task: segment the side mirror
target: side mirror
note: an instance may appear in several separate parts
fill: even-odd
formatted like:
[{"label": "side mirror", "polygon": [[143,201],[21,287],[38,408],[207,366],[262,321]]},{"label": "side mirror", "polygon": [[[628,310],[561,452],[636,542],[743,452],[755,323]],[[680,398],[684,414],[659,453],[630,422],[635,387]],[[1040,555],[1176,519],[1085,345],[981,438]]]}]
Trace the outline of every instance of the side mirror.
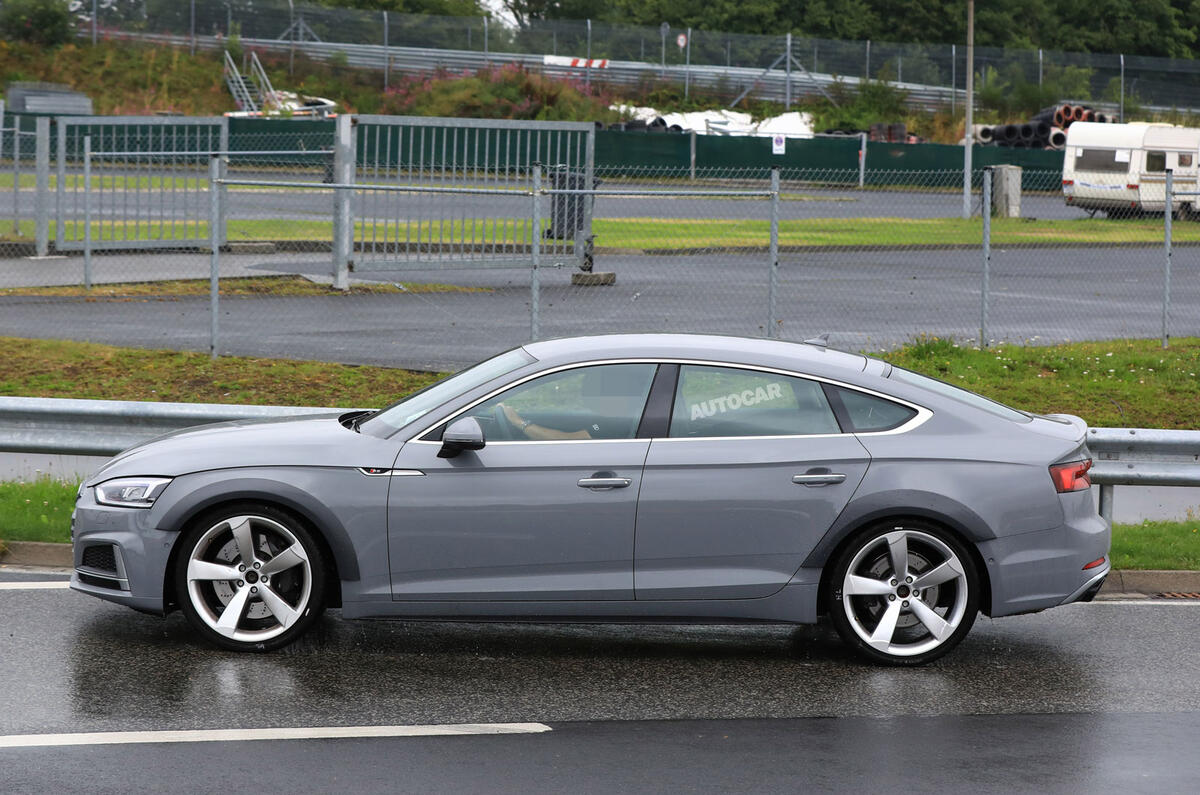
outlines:
[{"label": "side mirror", "polygon": [[442,446],[438,453],[439,458],[451,458],[456,456],[464,450],[479,450],[485,447],[485,440],[482,428],[475,417],[468,416],[459,419],[452,423],[443,433]]}]

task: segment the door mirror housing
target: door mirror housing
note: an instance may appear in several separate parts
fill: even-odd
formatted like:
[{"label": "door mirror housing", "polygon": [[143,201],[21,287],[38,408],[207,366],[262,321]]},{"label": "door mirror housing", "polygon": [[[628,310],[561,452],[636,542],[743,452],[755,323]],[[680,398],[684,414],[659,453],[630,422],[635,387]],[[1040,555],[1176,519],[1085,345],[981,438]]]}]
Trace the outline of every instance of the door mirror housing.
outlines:
[{"label": "door mirror housing", "polygon": [[479,450],[485,448],[485,440],[483,430],[477,419],[471,415],[457,420],[447,427],[442,436],[442,446],[438,453],[439,458],[451,458],[456,456],[464,450]]}]

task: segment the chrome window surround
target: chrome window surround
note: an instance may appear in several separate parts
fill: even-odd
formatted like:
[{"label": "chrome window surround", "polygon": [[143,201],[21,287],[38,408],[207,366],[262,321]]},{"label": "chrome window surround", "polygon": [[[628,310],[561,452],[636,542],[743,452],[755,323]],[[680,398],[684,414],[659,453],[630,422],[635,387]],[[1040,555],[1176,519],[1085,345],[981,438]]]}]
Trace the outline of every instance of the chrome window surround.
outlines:
[{"label": "chrome window surround", "polygon": [[[440,425],[452,422],[478,405],[508,390],[533,379],[570,369],[611,364],[635,363],[669,364],[686,364],[750,370],[809,380],[838,386],[890,401],[910,408],[917,412],[910,420],[891,430],[859,433],[847,432],[832,434],[809,434],[765,436],[701,437],[653,437],[654,442],[683,442],[727,440],[822,438],[841,436],[880,436],[895,435],[915,429],[932,417],[934,413],[928,408],[888,394],[829,378],[771,367],[713,360],[665,358],[635,357],[627,359],[606,359],[566,364],[537,372],[505,385],[478,399],[450,416],[426,426],[408,438],[405,443],[441,445],[438,441],[427,441],[420,438]],[[526,440],[488,442],[489,445],[564,444],[605,444],[640,441],[633,439]]]}]

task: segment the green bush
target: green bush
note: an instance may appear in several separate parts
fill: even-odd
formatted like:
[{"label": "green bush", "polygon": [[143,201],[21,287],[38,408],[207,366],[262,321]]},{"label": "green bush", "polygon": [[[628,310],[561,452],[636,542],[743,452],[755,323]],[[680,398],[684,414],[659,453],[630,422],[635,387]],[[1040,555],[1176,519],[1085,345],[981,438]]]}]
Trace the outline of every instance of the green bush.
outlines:
[{"label": "green bush", "polygon": [[61,0],[6,0],[0,8],[0,35],[9,40],[29,42],[45,46],[56,46],[67,42],[72,38],[70,15],[67,4]]}]

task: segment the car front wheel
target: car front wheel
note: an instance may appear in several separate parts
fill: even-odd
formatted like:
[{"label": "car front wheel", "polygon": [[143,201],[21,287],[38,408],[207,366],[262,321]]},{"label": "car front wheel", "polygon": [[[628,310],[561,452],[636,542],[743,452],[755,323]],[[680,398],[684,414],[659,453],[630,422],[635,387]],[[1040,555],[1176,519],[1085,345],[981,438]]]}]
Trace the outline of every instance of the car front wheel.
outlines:
[{"label": "car front wheel", "polygon": [[953,535],[938,526],[912,522],[899,522],[871,527],[856,536],[837,557],[828,584],[827,602],[832,621],[840,635],[859,655],[878,663],[901,666],[920,665],[944,655],[963,639],[972,626],[978,612],[980,584],[976,566],[963,544]]},{"label": "car front wheel", "polygon": [[270,506],[242,505],[209,514],[194,523],[182,539],[175,574],[178,599],[189,622],[204,636],[221,647],[241,651],[267,651],[285,646],[303,634],[324,610],[324,559],[310,531],[291,515]]}]

